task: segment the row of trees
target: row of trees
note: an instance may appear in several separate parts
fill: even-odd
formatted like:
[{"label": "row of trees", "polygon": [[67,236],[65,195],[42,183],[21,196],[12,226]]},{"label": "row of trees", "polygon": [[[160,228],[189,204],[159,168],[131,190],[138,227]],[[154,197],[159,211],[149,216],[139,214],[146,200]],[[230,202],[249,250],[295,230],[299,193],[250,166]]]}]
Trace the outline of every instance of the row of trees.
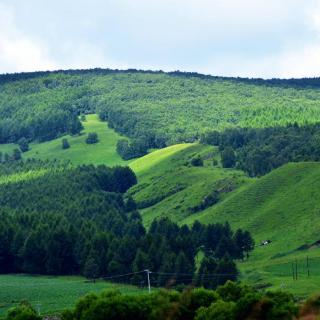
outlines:
[{"label": "row of trees", "polygon": [[289,162],[308,161],[320,161],[320,125],[308,125],[300,126],[297,123],[283,127],[279,127],[259,129],[241,128],[229,129],[222,132],[215,131],[209,132],[201,136],[201,142],[207,144],[219,146],[221,154],[222,163],[224,167],[236,167],[245,171],[251,176],[261,176],[282,165]]},{"label": "row of trees", "polygon": [[[80,298],[75,307],[64,311],[60,317],[64,320],[72,320],[93,319],[98,320],[109,319],[113,320],[124,319],[147,320],[163,320],[167,319],[180,320],[230,320],[263,319],[267,320],[282,319],[315,319],[320,315],[319,296],[310,298],[302,304],[298,304],[292,295],[283,291],[267,292],[260,292],[248,286],[227,282],[224,286],[219,286],[216,290],[196,289],[183,290],[183,292],[163,290],[157,290],[150,294],[142,293],[135,295],[121,293],[115,290],[107,290],[99,294],[92,293]],[[34,309],[27,301],[8,311],[6,320],[41,320]]]},{"label": "row of trees", "polygon": [[202,289],[192,289],[181,292],[169,291],[158,291],[151,294],[144,294],[136,295],[122,294],[117,291],[106,291],[100,294],[90,294],[80,299],[73,310],[66,310],[63,314],[62,319],[66,320],[83,319],[124,319],[147,320],[162,320],[170,318],[176,320],[230,320],[263,319],[269,320],[280,319],[297,319],[298,315],[303,319],[311,318],[320,314],[319,301],[319,297],[309,299],[301,308],[296,302],[291,294],[284,292],[259,292],[250,287],[229,282],[224,285],[218,287],[215,291]]},{"label": "row of trees", "polygon": [[117,145],[116,149],[119,155],[125,160],[127,160],[143,156],[143,155],[147,154],[149,147],[145,140],[140,139],[138,140],[134,140],[130,142],[126,139],[122,139],[117,142]]},{"label": "row of trees", "polygon": [[[96,132],[91,132],[87,134],[86,143],[89,144],[94,144],[99,142],[98,136]],[[63,138],[61,142],[62,142],[62,149],[68,149],[70,148],[70,144],[67,138]]]},{"label": "row of trees", "polygon": [[[7,184],[0,184],[0,216],[0,272],[20,272],[50,274],[71,274],[80,273],[92,278],[137,272],[147,268],[159,273],[155,283],[161,286],[166,284],[166,273],[176,273],[178,282],[183,282],[182,274],[188,274],[192,278],[195,271],[195,256],[201,250],[206,256],[201,265],[202,273],[221,274],[219,278],[208,285],[215,286],[229,279],[236,279],[238,273],[233,259],[244,259],[253,248],[253,241],[249,233],[241,230],[233,232],[228,224],[201,225],[198,221],[191,226],[179,226],[167,219],[155,220],[148,231],[143,226],[141,217],[132,198],[125,198],[123,194],[137,181],[131,169],[124,167],[108,168],[104,166],[82,166],[74,168],[68,164],[54,163],[29,160],[25,162],[11,162],[0,165],[0,175],[9,179],[11,174],[21,175],[22,179],[16,179]],[[136,284],[146,280],[139,273],[127,280]],[[198,278],[199,283],[203,283],[204,279]]]}]

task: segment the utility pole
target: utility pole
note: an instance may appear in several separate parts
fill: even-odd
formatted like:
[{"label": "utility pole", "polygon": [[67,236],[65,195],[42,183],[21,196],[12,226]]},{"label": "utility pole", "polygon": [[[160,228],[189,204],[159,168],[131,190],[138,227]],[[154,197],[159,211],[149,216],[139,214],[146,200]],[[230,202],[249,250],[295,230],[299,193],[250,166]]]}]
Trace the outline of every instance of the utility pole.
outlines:
[{"label": "utility pole", "polygon": [[307,272],[308,278],[310,276],[309,263],[309,258],[307,255]]},{"label": "utility pole", "polygon": [[151,292],[150,277],[151,272],[151,270],[150,272],[148,269],[144,270],[146,272],[147,276],[148,286],[148,291],[150,295]]},{"label": "utility pole", "polygon": [[296,280],[298,280],[298,263],[296,258],[295,263],[295,268],[296,276]]}]

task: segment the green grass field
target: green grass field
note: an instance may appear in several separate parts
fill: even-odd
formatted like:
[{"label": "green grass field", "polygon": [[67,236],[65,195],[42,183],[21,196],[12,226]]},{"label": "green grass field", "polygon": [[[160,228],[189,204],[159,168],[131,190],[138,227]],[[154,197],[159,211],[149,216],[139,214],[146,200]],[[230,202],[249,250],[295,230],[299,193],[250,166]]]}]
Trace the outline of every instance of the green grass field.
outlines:
[{"label": "green grass field", "polygon": [[[75,164],[104,164],[110,166],[125,164],[128,163],[121,158],[116,151],[116,144],[119,139],[121,139],[121,136],[107,126],[107,123],[100,121],[97,115],[93,114],[85,116],[87,121],[83,122],[84,129],[80,136],[66,136],[43,143],[31,143],[29,151],[23,154],[23,158],[35,158],[44,160],[51,159],[69,160]],[[98,134],[99,142],[95,144],[87,145],[85,141],[88,132],[95,132]],[[12,150],[18,146],[10,143],[5,145],[0,145],[0,151],[4,153],[12,153]],[[71,147],[68,149],[62,150],[62,138],[67,138]]]},{"label": "green grass field", "polygon": [[[279,285],[282,279],[292,283],[291,263],[297,259],[305,263],[307,255],[316,261],[312,275],[314,282],[310,281],[310,285],[306,285],[301,281],[296,281],[291,285],[294,293],[302,295],[310,293],[315,287],[320,285],[320,250],[316,242],[320,240],[319,230],[320,226],[319,214],[320,210],[320,163],[291,163],[273,171],[269,174],[232,192],[225,200],[202,212],[189,217],[180,223],[191,223],[196,219],[204,223],[228,221],[233,228],[241,228],[249,230],[255,239],[257,245],[249,261],[241,264],[241,269],[253,282],[267,282],[273,285]],[[277,274],[273,271],[286,264],[286,276]],[[271,244],[264,246],[259,246],[262,240],[272,240]],[[304,271],[302,276],[307,274]]]},{"label": "green grass field", "polygon": [[95,283],[86,281],[84,278],[72,276],[57,277],[20,275],[0,275],[0,318],[5,316],[8,309],[17,305],[20,301],[25,300],[29,301],[35,309],[39,310],[42,315],[49,314],[59,313],[64,309],[73,307],[79,298],[90,292],[99,292],[105,289],[116,289],[126,293],[139,294],[147,289],[140,289],[134,286],[110,283],[103,281],[98,281]]},{"label": "green grass field", "polygon": [[[181,221],[192,214],[190,210],[193,207],[200,204],[204,197],[217,188],[230,185],[235,188],[249,180],[241,171],[224,169],[218,166],[213,167],[213,159],[219,159],[218,151],[213,147],[196,144],[180,144],[156,151],[129,164],[137,174],[138,178],[138,184],[129,191],[142,209],[140,211],[146,226],[150,225],[153,219],[160,216],[166,216],[177,222]],[[190,160],[199,154],[204,160],[204,167],[197,167],[190,165]]]}]

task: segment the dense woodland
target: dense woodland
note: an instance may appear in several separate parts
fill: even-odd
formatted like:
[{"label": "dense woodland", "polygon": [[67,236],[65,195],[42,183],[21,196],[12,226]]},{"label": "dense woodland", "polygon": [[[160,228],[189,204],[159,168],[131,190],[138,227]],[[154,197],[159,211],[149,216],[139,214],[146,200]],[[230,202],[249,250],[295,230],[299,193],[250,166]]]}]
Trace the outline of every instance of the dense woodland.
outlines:
[{"label": "dense woodland", "polygon": [[229,129],[222,132],[215,131],[209,132],[201,137],[201,142],[207,144],[216,145],[220,147],[222,158],[222,163],[224,167],[236,167],[246,172],[251,176],[261,176],[282,165],[289,162],[310,161],[320,161],[320,124],[299,126],[296,122],[295,124],[282,127],[273,127],[257,129],[242,128]]},{"label": "dense woodland", "polygon": [[269,126],[284,125],[296,121],[300,124],[320,122],[319,99],[319,79],[283,80],[273,80],[225,78],[213,77],[190,73],[175,72],[171,73],[130,70],[126,71],[95,69],[97,70],[86,70],[4,75],[0,76],[0,143],[16,141],[23,137],[30,141],[34,140],[45,141],[66,133],[77,134],[81,128],[77,115],[98,112],[102,120],[108,120],[110,126],[133,139],[135,151],[145,147],[162,147],[166,145],[184,141],[197,141],[201,134],[213,129],[218,131],[234,126],[259,128]]},{"label": "dense woodland", "polygon": [[[68,164],[44,162],[33,160],[26,161],[8,161],[0,165],[1,182],[0,187],[1,220],[0,225],[0,273],[23,272],[41,274],[83,274],[89,278],[93,278],[138,272],[147,268],[160,274],[154,280],[156,285],[165,285],[168,280],[168,274],[172,274],[178,285],[196,278],[197,283],[209,287],[215,287],[229,279],[236,279],[238,272],[233,260],[246,258],[254,245],[252,238],[248,232],[240,230],[232,231],[228,224],[224,225],[215,224],[205,226],[197,222],[190,227],[177,225],[166,219],[155,220],[148,231],[144,228],[140,215],[132,198],[125,198],[124,193],[137,182],[134,173],[127,167],[108,168],[104,166],[87,166],[73,167]],[[136,274],[127,278],[119,280],[137,284],[146,279],[140,274]],[[198,273],[195,264],[195,258],[200,249],[205,255]],[[210,281],[197,274],[210,274],[220,275]],[[188,274],[187,280],[180,275]]]}]

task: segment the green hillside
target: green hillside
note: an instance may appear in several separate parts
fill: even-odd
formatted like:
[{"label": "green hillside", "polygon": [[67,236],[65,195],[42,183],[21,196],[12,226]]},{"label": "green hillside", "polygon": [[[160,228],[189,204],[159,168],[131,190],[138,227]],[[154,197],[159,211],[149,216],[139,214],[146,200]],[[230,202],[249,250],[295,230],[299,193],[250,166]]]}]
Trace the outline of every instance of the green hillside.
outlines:
[{"label": "green hillside", "polygon": [[[80,135],[71,136],[67,135],[47,142],[37,143],[35,142],[30,144],[30,150],[23,154],[23,158],[35,158],[43,160],[51,160],[55,159],[64,160],[69,160],[74,164],[104,164],[110,166],[125,164],[127,161],[122,160],[116,151],[116,145],[121,136],[107,126],[107,122],[101,122],[96,114],[86,115],[86,121],[82,122],[84,129]],[[86,144],[85,140],[88,132],[95,132],[98,134],[99,142],[95,144]],[[0,151],[4,153],[11,153],[13,149],[19,146],[12,144],[7,144],[5,145],[0,145]],[[70,145],[69,149],[62,150],[62,138],[67,138]]]},{"label": "green hillside", "polygon": [[[149,225],[154,218],[161,216],[167,216],[181,224],[190,224],[196,220],[204,223],[229,222],[232,228],[242,228],[251,232],[256,242],[256,247],[249,260],[239,264],[242,274],[242,279],[261,286],[285,287],[298,295],[306,295],[317,290],[320,283],[320,251],[316,242],[320,240],[319,230],[320,224],[318,217],[320,208],[320,163],[291,163],[282,167],[259,179],[247,178],[241,171],[224,169],[219,166],[212,166],[212,159],[218,159],[218,154],[213,147],[195,144],[177,146],[157,151],[130,164],[138,168],[143,165],[145,159],[154,160],[148,162],[148,170],[137,171],[140,182],[130,190],[139,206],[145,225]],[[229,192],[223,193],[217,203],[202,211],[195,213],[190,212],[190,208],[196,206],[213,190],[226,185],[233,185]],[[190,159],[199,154],[205,159],[203,168],[190,166]],[[292,262],[298,261],[299,281],[292,281]],[[310,263],[312,278],[307,278],[306,261],[308,255]],[[271,240],[271,244],[264,246],[259,246],[263,240]],[[159,161],[156,153],[169,155]]]},{"label": "green hillside", "polygon": [[83,70],[81,71],[63,71],[51,73],[38,73],[11,75],[2,75],[0,79],[0,143],[13,142],[22,137],[32,140],[50,140],[64,133],[79,132],[79,123],[76,116],[82,113],[98,113],[118,131],[134,138],[151,139],[156,148],[162,146],[164,141],[168,144],[197,140],[202,132],[213,129],[222,129],[235,126],[248,127],[265,127],[297,122],[301,124],[310,122],[314,123],[320,121],[319,99],[320,101],[319,79],[303,79],[299,81],[273,80],[267,81],[230,78],[209,77],[187,73],[142,72],[133,70],[123,71],[101,70]]},{"label": "green hillside", "polygon": [[[276,285],[286,284],[297,293],[305,294],[315,290],[320,283],[320,251],[317,243],[320,239],[319,231],[320,225],[319,219],[320,187],[320,163],[292,163],[282,167],[259,179],[236,190],[220,203],[200,213],[189,217],[180,223],[190,223],[196,219],[206,223],[229,221],[232,227],[239,227],[250,231],[255,239],[257,245],[249,261],[242,265],[243,270],[251,280],[265,282]],[[300,272],[300,281],[292,282],[292,268],[291,263],[297,259]],[[307,255],[311,259],[312,271],[312,278],[307,279],[306,262]],[[268,239],[272,241],[268,246],[258,246],[261,242]]]},{"label": "green hillside", "polygon": [[[249,180],[241,171],[229,169],[223,169],[219,166],[213,166],[213,159],[219,160],[219,153],[214,147],[197,144],[180,144],[156,151],[150,154],[136,160],[130,164],[131,168],[138,174],[138,185],[134,186],[130,191],[139,206],[145,224],[149,225],[155,217],[166,216],[172,220],[178,222],[193,214],[192,209],[201,204],[204,198],[216,190],[220,190],[220,196],[223,198],[232,190]],[[199,167],[191,165],[191,160],[199,155],[204,161],[204,165]]]}]

